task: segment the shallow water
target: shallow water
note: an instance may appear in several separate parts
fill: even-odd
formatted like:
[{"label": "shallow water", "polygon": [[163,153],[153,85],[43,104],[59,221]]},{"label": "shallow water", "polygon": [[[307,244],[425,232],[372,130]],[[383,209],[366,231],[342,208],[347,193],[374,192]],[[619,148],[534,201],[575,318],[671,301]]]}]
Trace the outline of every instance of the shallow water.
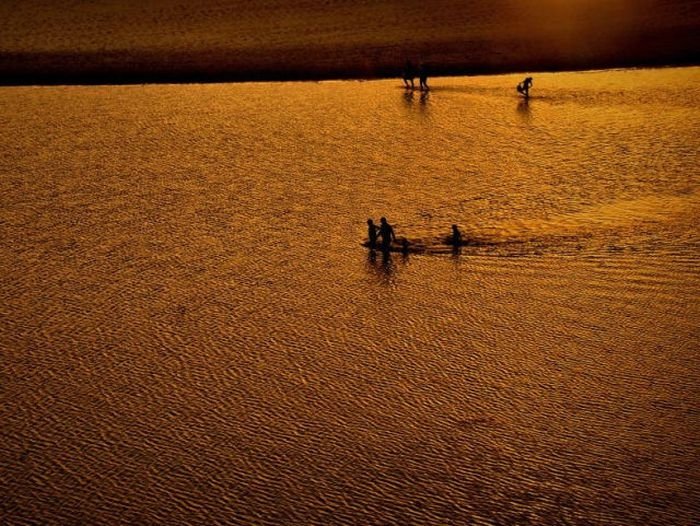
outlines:
[{"label": "shallow water", "polygon": [[[395,81],[169,86],[10,88],[0,89],[0,188],[1,508],[3,523],[486,524],[693,524],[700,495],[698,328],[700,324],[700,176],[700,68],[537,75],[529,104],[515,97],[516,76],[433,79],[430,94],[406,93]],[[386,258],[362,248],[366,218],[387,215],[397,232],[432,248],[429,253]],[[441,241],[454,222],[473,243],[454,255]]]}]

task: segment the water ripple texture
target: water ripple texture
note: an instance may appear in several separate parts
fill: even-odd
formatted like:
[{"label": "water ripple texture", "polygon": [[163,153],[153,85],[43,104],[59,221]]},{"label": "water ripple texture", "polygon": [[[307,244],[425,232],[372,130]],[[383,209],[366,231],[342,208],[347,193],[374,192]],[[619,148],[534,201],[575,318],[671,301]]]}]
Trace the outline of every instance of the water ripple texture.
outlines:
[{"label": "water ripple texture", "polygon": [[[431,79],[432,92],[405,92],[398,81],[159,86],[8,88],[0,89],[0,478],[0,521],[4,524],[275,524],[696,525],[700,486],[699,334],[700,249],[700,72],[699,68],[536,75],[529,103],[516,97],[517,76]],[[387,216],[399,234],[428,247],[420,254],[373,253],[362,247],[368,217]],[[443,242],[455,222],[470,243],[455,253]]]}]

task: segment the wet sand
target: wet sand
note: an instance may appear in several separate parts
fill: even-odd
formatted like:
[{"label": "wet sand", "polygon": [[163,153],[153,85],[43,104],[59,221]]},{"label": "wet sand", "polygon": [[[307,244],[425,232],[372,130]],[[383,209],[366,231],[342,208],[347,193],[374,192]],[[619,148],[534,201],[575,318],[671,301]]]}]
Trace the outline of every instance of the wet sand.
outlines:
[{"label": "wet sand", "polygon": [[0,12],[3,28],[0,34],[0,84],[33,84],[183,82],[397,77],[407,59],[427,64],[432,75],[476,74],[520,71],[573,70],[700,63],[700,13],[694,1],[644,0],[633,2],[602,0],[570,1],[542,0],[524,3],[509,0],[481,1],[440,0],[431,2],[413,0],[308,2],[303,0],[250,2],[206,0],[194,3],[175,0],[102,2],[65,4],[41,0],[30,0],[19,3],[1,3]]}]

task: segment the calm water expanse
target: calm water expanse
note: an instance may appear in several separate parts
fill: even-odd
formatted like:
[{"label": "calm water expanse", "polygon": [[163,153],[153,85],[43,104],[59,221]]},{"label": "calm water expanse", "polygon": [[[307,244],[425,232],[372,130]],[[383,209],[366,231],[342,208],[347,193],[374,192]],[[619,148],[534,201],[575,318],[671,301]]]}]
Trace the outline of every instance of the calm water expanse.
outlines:
[{"label": "calm water expanse", "polygon": [[[406,94],[396,81],[259,84],[3,88],[0,92],[0,522],[7,524],[385,524],[692,525],[698,520],[700,496],[700,228],[700,68],[537,75],[529,105],[514,96],[519,76],[434,79],[430,95]],[[361,247],[367,218],[386,215],[398,232],[431,248],[426,254],[373,256]],[[441,243],[454,222],[476,243],[453,255]]]}]

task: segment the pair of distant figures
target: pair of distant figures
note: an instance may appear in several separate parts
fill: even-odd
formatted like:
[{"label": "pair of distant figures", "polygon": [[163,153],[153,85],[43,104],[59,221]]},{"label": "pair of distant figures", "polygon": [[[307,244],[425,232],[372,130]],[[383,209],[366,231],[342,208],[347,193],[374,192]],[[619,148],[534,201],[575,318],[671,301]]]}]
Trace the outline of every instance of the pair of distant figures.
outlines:
[{"label": "pair of distant figures", "polygon": [[381,244],[379,245],[383,251],[389,251],[392,242],[396,240],[396,238],[393,227],[390,225],[385,217],[381,217],[380,222],[380,226],[376,225],[370,217],[367,221],[369,244],[369,248],[373,249],[378,246],[378,238],[381,238]]},{"label": "pair of distant figures", "polygon": [[419,89],[422,91],[428,91],[429,89],[427,82],[428,76],[426,67],[421,63],[416,70],[410,61],[407,61],[404,67],[402,78],[405,86],[408,89],[415,90],[415,85],[414,80],[417,75],[419,79]]},{"label": "pair of distant figures", "polygon": [[[419,78],[420,91],[428,91],[429,89],[427,82],[428,77],[426,67],[422,64],[418,65],[417,73],[411,62],[407,61],[405,65],[402,78],[405,86],[408,89],[415,90],[415,85],[414,80],[417,75]],[[529,98],[529,91],[533,84],[533,77],[527,77],[516,86],[516,90],[527,99]]]},{"label": "pair of distant figures", "polygon": [[[379,246],[384,253],[390,250],[392,242],[396,242],[396,238],[393,227],[389,224],[386,218],[382,217],[380,220],[380,226],[376,225],[370,217],[367,221],[368,229],[369,248],[374,249]],[[457,225],[453,223],[452,228],[452,233],[447,242],[457,248],[463,244],[462,235]],[[407,253],[409,246],[408,240],[404,237],[402,240],[402,250]],[[378,238],[381,238],[381,243],[378,245]]]}]

